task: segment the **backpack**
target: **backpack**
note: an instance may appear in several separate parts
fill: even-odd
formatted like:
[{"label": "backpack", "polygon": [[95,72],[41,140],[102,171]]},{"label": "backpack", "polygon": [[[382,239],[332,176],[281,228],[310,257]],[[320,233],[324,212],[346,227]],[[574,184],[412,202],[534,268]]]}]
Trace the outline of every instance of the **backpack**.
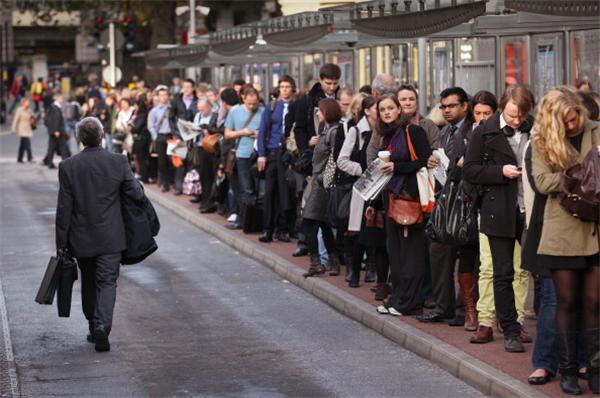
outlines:
[{"label": "backpack", "polygon": [[34,85],[33,93],[37,95],[39,95],[43,94],[44,90],[43,88],[43,84],[39,82],[36,82]]},{"label": "backpack", "polygon": [[201,194],[201,189],[200,178],[199,173],[194,169],[193,169],[186,173],[183,184],[183,188],[182,190],[185,195],[193,196]]}]

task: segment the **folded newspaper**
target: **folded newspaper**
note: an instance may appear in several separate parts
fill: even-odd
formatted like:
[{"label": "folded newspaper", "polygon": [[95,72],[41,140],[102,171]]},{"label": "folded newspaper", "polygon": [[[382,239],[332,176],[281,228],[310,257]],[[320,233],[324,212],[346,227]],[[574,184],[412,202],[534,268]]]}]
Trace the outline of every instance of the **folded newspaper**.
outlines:
[{"label": "folded newspaper", "polygon": [[442,186],[445,185],[447,178],[447,174],[446,169],[447,171],[450,161],[448,157],[447,157],[443,148],[441,148],[433,151],[432,155],[438,159],[439,161],[438,165],[432,169],[432,173],[435,178]]},{"label": "folded newspaper", "polygon": [[180,135],[183,141],[188,141],[203,133],[203,130],[198,126],[191,122],[183,120],[178,118],[177,123],[177,127]]},{"label": "folded newspaper", "polygon": [[390,180],[393,174],[385,174],[380,170],[384,163],[381,159],[378,158],[373,161],[354,184],[353,189],[362,199],[366,201],[374,199],[380,193]]},{"label": "folded newspaper", "polygon": [[174,142],[167,142],[167,148],[166,153],[169,157],[170,156],[174,155],[184,159],[186,158],[188,149],[186,143],[181,141],[176,143]]}]

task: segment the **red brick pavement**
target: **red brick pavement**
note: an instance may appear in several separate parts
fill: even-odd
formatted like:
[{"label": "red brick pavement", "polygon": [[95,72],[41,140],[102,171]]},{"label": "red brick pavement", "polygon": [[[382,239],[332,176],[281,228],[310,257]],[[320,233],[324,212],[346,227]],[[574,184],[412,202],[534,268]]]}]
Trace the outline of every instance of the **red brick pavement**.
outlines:
[{"label": "red brick pavement", "polygon": [[[487,344],[469,344],[469,337],[473,334],[459,327],[450,327],[445,324],[425,324],[417,321],[414,316],[397,317],[397,322],[405,322],[452,345],[474,357],[507,374],[525,383],[531,371],[531,355],[533,348],[533,344],[526,344],[526,353],[508,353],[504,351],[502,335],[495,330],[495,340]],[[232,232],[254,244],[268,249],[303,269],[308,269],[308,257],[295,258],[291,255],[295,249],[295,243],[284,243],[280,242],[264,243],[258,241],[259,234],[244,234],[240,229]],[[373,305],[373,312],[380,302],[374,300],[373,293],[369,290],[374,284],[361,282],[360,288],[350,288],[345,281],[343,274],[336,277],[324,276],[323,279],[362,300]],[[543,394],[554,397],[566,396],[561,391],[556,378],[544,386],[535,387]],[[197,209],[198,205],[190,203],[187,196],[175,196],[169,193],[172,200],[189,209]],[[203,214],[202,216],[223,225],[227,223],[224,218],[216,214]],[[535,340],[535,321],[527,320],[524,327]],[[580,384],[584,392],[584,396],[592,396],[585,381],[581,379]],[[145,189],[151,189],[155,192],[160,192],[155,185],[148,185]],[[534,286],[530,282],[530,292]],[[532,293],[527,302],[531,302]]]}]

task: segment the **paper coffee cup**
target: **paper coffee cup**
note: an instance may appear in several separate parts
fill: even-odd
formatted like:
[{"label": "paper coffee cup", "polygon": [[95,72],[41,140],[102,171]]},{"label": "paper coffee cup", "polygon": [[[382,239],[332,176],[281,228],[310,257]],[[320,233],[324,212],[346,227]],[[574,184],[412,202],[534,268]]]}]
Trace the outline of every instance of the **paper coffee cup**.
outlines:
[{"label": "paper coffee cup", "polygon": [[379,151],[378,154],[378,158],[385,162],[389,162],[390,161],[391,153],[388,151]]}]

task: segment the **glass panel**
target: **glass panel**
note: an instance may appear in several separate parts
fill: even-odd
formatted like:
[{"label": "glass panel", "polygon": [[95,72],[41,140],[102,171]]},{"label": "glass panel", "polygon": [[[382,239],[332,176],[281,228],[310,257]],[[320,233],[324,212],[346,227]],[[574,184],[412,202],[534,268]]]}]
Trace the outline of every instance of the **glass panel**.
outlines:
[{"label": "glass panel", "polygon": [[339,52],[336,56],[337,64],[341,69],[342,75],[341,73],[340,86],[343,87],[354,88],[354,81],[353,58],[353,51],[346,51],[344,52]]},{"label": "glass panel", "polygon": [[530,80],[528,74],[528,58],[527,39],[524,35],[517,37],[507,37],[503,38],[504,48],[504,85],[509,86],[517,84],[528,84]]},{"label": "glass panel", "polygon": [[557,34],[553,35],[534,36],[534,52],[534,94],[536,99],[541,99],[546,92],[552,88],[562,83],[563,68],[562,67],[562,46],[563,48],[562,34]]},{"label": "glass panel", "polygon": [[452,55],[452,41],[433,41],[431,44],[431,49],[432,58],[430,62],[432,70],[432,80],[430,85],[431,89],[431,98],[437,99],[440,93],[446,88],[453,86],[452,71],[453,58]]},{"label": "glass panel", "polygon": [[461,87],[468,93],[472,95],[481,90],[486,90],[494,93],[496,89],[495,48],[495,38],[463,38],[456,40],[456,51],[455,84]]},{"label": "glass panel", "polygon": [[359,76],[358,87],[360,87],[367,84],[371,84],[371,61],[370,48],[363,48],[358,50],[358,62]]},{"label": "glass panel", "polygon": [[572,32],[571,41],[572,71],[571,75],[573,79],[572,84],[576,85],[580,82],[586,81],[590,83],[593,90],[597,92],[600,88],[600,28],[595,30]]},{"label": "glass panel", "polygon": [[313,55],[309,54],[304,56],[304,66],[303,71],[304,75],[303,78],[304,84],[307,88],[311,89],[308,86],[310,81],[314,79],[315,78],[314,74],[313,63],[314,58]]},{"label": "glass panel", "polygon": [[401,45],[391,47],[392,56],[391,73],[395,78],[397,84],[401,84],[408,83],[409,79],[408,44],[399,44]]}]

